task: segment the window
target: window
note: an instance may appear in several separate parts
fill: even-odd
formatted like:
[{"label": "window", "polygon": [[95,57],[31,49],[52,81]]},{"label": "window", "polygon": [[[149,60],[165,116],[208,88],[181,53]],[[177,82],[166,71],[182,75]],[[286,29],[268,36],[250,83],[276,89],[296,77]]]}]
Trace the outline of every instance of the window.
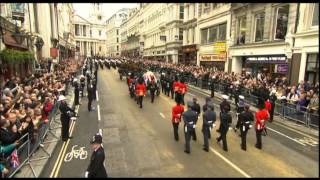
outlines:
[{"label": "window", "polygon": [[208,13],[210,10],[210,4],[208,3],[204,3],[203,12],[204,13]]},{"label": "window", "polygon": [[218,27],[219,26],[214,26],[210,28],[209,29],[209,36],[208,43],[214,42],[217,41]]},{"label": "window", "polygon": [[99,36],[101,36],[101,30],[99,30]]},{"label": "window", "polygon": [[226,39],[226,23],[222,24],[221,24],[217,27],[219,27],[218,30],[218,39],[216,40],[221,41],[225,41]]},{"label": "window", "polygon": [[319,24],[319,3],[315,3],[314,8],[312,22],[312,26],[318,26]]},{"label": "window", "polygon": [[245,40],[246,28],[246,18],[244,15],[242,18],[241,16],[238,20],[238,29],[237,40],[237,44],[245,44]]},{"label": "window", "polygon": [[319,82],[319,54],[308,54],[307,57],[307,61],[305,79],[306,81],[310,81],[311,84],[316,84],[314,83]]},{"label": "window", "polygon": [[180,4],[180,19],[183,19],[184,17],[184,8],[183,4],[184,3]]},{"label": "window", "polygon": [[102,16],[100,14],[98,17],[98,20],[101,20],[102,18]]},{"label": "window", "polygon": [[226,23],[222,23],[224,24],[221,24],[206,28],[201,30],[201,43],[204,44],[213,43],[217,41],[225,41],[226,39]]},{"label": "window", "polygon": [[90,28],[90,37],[92,37],[92,30]]},{"label": "window", "polygon": [[117,46],[117,51],[119,51],[119,46]]},{"label": "window", "polygon": [[181,28],[179,28],[179,40],[183,40],[183,29]]},{"label": "window", "polygon": [[101,51],[101,46],[99,46],[99,51]]},{"label": "window", "polygon": [[87,26],[83,25],[83,36],[86,36],[86,27]]},{"label": "window", "polygon": [[289,11],[289,5],[288,5],[281,7],[277,8],[276,18],[276,22],[275,35],[274,39],[280,39],[284,40],[287,32],[288,17]]},{"label": "window", "polygon": [[264,18],[265,14],[263,13],[259,13],[261,14],[256,14],[255,19],[255,42],[258,42],[263,40],[264,28]]},{"label": "window", "polygon": [[119,35],[119,29],[117,29],[117,35]]},{"label": "window", "polygon": [[117,38],[117,44],[119,42],[119,38]]},{"label": "window", "polygon": [[206,44],[208,42],[207,39],[208,33],[208,29],[206,28],[207,29],[202,29],[201,32],[201,42],[202,44]]},{"label": "window", "polygon": [[75,35],[78,36],[80,35],[79,30],[79,24],[75,24]]}]

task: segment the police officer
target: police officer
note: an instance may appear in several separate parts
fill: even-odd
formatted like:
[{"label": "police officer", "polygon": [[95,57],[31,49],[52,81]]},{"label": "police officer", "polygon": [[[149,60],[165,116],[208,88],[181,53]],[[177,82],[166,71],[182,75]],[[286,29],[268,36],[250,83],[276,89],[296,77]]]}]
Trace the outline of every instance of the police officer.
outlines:
[{"label": "police officer", "polygon": [[223,110],[220,114],[220,126],[219,128],[220,136],[216,139],[218,143],[222,140],[223,144],[223,149],[224,151],[228,151],[227,142],[226,136],[230,125],[232,122],[232,118],[229,112],[230,111],[227,111]]},{"label": "police officer", "polygon": [[161,87],[162,93],[166,92],[165,91],[166,80],[165,79],[165,74],[166,73],[162,72],[160,77]]},{"label": "police officer", "polygon": [[80,87],[81,97],[85,96],[84,95],[85,80],[85,77],[86,76],[82,75],[80,77]]},{"label": "police officer", "polygon": [[69,136],[70,118],[74,116],[76,114],[74,110],[69,107],[68,106],[66,101],[66,97],[62,95],[60,95],[58,99],[58,102],[60,102],[59,109],[61,113],[60,119],[62,124],[61,131],[62,141],[66,141],[69,138],[73,138]]},{"label": "police officer", "polygon": [[96,134],[95,134],[90,142],[93,152],[91,156],[90,163],[85,174],[85,177],[88,178],[107,178],[108,176],[105,167],[104,163],[105,159],[105,153],[103,148],[101,144],[102,144],[102,136],[98,133]]},{"label": "police officer", "polygon": [[167,74],[165,77],[165,94],[169,97],[170,97],[171,85],[170,76]]},{"label": "police officer", "polygon": [[[193,97],[193,103],[192,110],[196,112],[197,113],[197,117],[201,116],[200,115],[201,111],[200,106],[197,102],[197,98],[195,97]],[[193,140],[196,141],[197,139],[196,133],[194,130],[192,133]],[[196,125],[197,122],[198,118],[197,118],[195,122]]]},{"label": "police officer", "polygon": [[93,95],[92,93],[93,97],[93,100],[96,100],[96,92],[97,82],[95,78],[93,78],[92,83],[92,89],[93,87],[92,91]]},{"label": "police officer", "polygon": [[276,99],[277,101],[277,96],[275,95],[276,91],[275,89],[271,91],[271,94],[269,98],[271,105],[270,120],[271,124],[272,123],[274,114],[275,105]]},{"label": "police officer", "polygon": [[181,97],[180,84],[180,80],[176,77],[174,82],[173,83],[172,88],[174,92],[175,96],[174,97],[176,102],[181,102]]},{"label": "police officer", "polygon": [[244,111],[242,111],[239,115],[239,124],[241,139],[241,149],[245,151],[246,151],[246,138],[248,130],[252,127],[251,123],[255,120],[254,119],[252,112],[249,111],[249,105],[245,105],[244,107]]},{"label": "police officer", "polygon": [[209,144],[208,140],[210,135],[210,132],[213,127],[216,120],[216,113],[212,110],[214,110],[214,106],[212,102],[209,102],[207,105],[207,109],[203,114],[203,123],[202,130],[204,138],[204,145],[203,150],[207,152],[208,152]]},{"label": "police officer", "polygon": [[214,87],[215,81],[215,77],[214,75],[211,79],[211,81],[209,81],[209,85],[211,93],[210,97],[213,98],[214,98]]},{"label": "police officer", "polygon": [[91,111],[92,110],[91,105],[94,97],[93,96],[93,85],[91,84],[89,84],[87,88],[88,97],[87,95],[88,99],[88,111]]},{"label": "police officer", "polygon": [[182,115],[184,122],[185,141],[185,150],[184,152],[188,154],[190,153],[190,143],[192,132],[195,131],[195,123],[198,117],[197,113],[196,112],[192,110],[193,104],[192,102],[188,102],[187,104],[188,110],[183,113]]},{"label": "police officer", "polygon": [[184,111],[184,106],[181,105],[179,101],[172,109],[172,123],[173,127],[174,135],[175,140],[177,141],[179,140],[178,129],[179,124],[181,121],[181,116]]},{"label": "police officer", "polygon": [[79,94],[80,90],[79,83],[78,84],[77,79],[74,79],[74,102],[75,106],[78,105],[79,105]]}]

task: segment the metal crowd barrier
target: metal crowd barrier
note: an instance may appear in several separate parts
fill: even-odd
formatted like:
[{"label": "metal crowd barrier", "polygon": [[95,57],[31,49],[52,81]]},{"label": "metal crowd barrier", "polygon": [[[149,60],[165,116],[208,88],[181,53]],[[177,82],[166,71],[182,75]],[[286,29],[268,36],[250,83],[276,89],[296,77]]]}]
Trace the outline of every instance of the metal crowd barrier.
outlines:
[{"label": "metal crowd barrier", "polygon": [[[19,161],[20,161],[20,165],[17,168],[13,169],[10,166],[10,172],[7,176],[7,177],[12,178],[16,173],[20,171],[20,170],[25,164],[29,165],[31,169],[34,176],[36,177],[36,174],[32,165],[31,162],[49,158],[51,157],[51,154],[46,151],[46,149],[39,145],[41,144],[48,143],[43,141],[47,135],[47,133],[53,128],[50,128],[57,114],[57,112],[59,104],[55,103],[52,110],[49,114],[48,118],[49,122],[46,124],[41,124],[38,130],[38,132],[35,138],[35,142],[32,143],[31,140],[34,137],[30,137],[28,133],[24,135],[20,138],[20,141],[23,142],[17,149]],[[32,155],[40,148],[47,154],[47,156],[38,158],[31,159]],[[26,139],[28,139],[24,142],[22,141]],[[58,139],[60,138],[58,137],[54,136]]]},{"label": "metal crowd barrier", "polygon": [[[312,112],[305,110],[307,109],[306,107],[302,107],[298,108],[296,104],[285,103],[281,103],[278,99],[275,104],[274,113],[274,115],[276,115],[280,117],[280,118],[284,120],[284,119],[301,123],[308,127],[320,128],[319,127],[319,114],[320,113],[316,112],[310,113]],[[245,88],[242,88],[241,95],[245,96],[245,102],[251,105],[255,107],[258,103],[258,97],[252,94],[250,90]],[[202,80],[202,78],[196,78],[198,79],[190,78],[189,79],[188,83],[194,86],[204,89],[208,89],[208,85],[203,85],[203,83],[208,84],[207,82]],[[232,92],[228,91],[226,87],[227,83],[218,82],[214,84],[214,88],[216,92],[227,93],[229,96]]]}]

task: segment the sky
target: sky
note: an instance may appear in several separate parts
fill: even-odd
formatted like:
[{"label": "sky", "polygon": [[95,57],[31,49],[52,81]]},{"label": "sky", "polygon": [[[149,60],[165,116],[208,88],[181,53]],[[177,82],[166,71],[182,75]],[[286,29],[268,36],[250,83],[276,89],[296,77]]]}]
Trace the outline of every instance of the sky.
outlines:
[{"label": "sky", "polygon": [[[102,11],[104,14],[106,19],[107,19],[113,15],[115,13],[122,8],[134,8],[138,6],[138,4],[136,3],[102,3]],[[76,14],[78,14],[83,17],[85,18],[89,16],[90,10],[88,9],[88,5],[92,4],[90,3],[73,3],[73,6]]]}]

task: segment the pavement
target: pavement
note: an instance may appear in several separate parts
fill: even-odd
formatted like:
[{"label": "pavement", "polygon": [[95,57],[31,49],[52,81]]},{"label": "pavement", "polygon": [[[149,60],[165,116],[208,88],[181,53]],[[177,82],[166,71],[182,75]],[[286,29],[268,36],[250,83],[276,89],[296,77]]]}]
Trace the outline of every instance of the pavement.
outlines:
[{"label": "pavement", "polygon": [[[201,132],[202,116],[200,116],[196,129],[198,141],[191,141],[191,154],[184,154],[184,137],[182,124],[180,124],[179,131],[180,141],[174,141],[171,119],[171,109],[175,102],[170,98],[162,94],[156,98],[152,105],[148,94],[144,99],[142,109],[130,98],[125,80],[120,81],[117,70],[99,69],[97,94],[98,98],[94,103],[95,111],[87,112],[87,98],[83,98],[79,110],[80,117],[71,125],[71,133],[74,138],[63,144],[59,142],[49,161],[45,165],[39,177],[83,177],[89,162],[92,151],[89,144],[89,140],[95,133],[100,132],[103,137],[103,145],[106,155],[105,166],[110,177],[319,177],[319,148],[318,139],[311,135],[277,123],[268,124],[268,136],[262,137],[263,149],[259,150],[254,147],[256,139],[254,129],[249,130],[247,140],[247,151],[240,150],[240,139],[237,133],[230,129],[227,135],[229,152],[223,151],[221,145],[214,140],[220,135],[215,131],[220,122],[218,115],[216,125],[212,132],[212,138],[210,142],[210,151],[206,152],[202,150],[203,136]],[[185,101],[191,100],[194,95],[202,107],[206,94],[190,87],[190,92],[185,96]],[[219,98],[214,99],[216,113],[219,114]],[[233,112],[233,123],[236,116]]]}]

